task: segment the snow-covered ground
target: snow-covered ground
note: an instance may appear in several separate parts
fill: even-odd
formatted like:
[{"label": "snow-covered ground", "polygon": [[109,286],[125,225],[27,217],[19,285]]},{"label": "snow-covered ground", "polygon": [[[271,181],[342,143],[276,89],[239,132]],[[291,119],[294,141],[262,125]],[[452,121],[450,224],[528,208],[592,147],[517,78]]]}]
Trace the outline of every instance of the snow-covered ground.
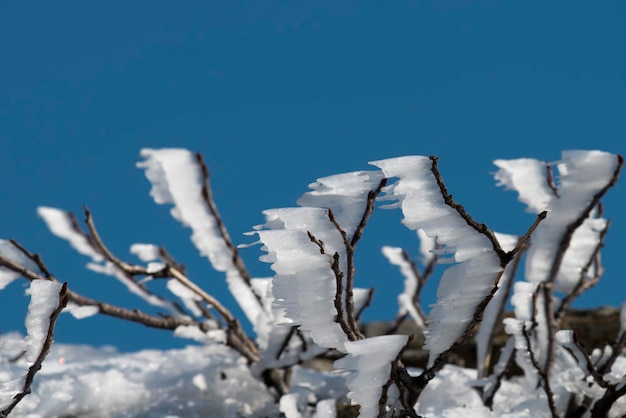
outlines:
[{"label": "snow-covered ground", "polygon": [[[36,378],[31,393],[14,410],[10,417],[46,418],[51,417],[147,417],[151,418],[180,417],[279,417],[282,410],[287,417],[336,417],[336,403],[345,404],[347,391],[344,377],[336,372],[327,372],[295,367],[291,382],[290,394],[277,403],[260,382],[253,378],[243,358],[224,345],[192,346],[176,350],[144,350],[133,353],[119,353],[112,347],[97,348],[86,345],[54,345]],[[425,417],[543,417],[549,414],[543,390],[527,390],[521,380],[505,381],[496,396],[492,412],[484,406],[478,393],[471,387],[476,375],[476,370],[447,365],[427,387],[420,399],[416,412]],[[23,357],[13,362],[9,361],[21,352],[16,349],[23,337],[17,333],[2,335],[0,367],[0,402],[5,405],[20,386],[29,364]],[[556,374],[554,381],[556,386],[564,389],[555,393],[557,403],[567,402],[565,388],[586,385],[582,371],[574,367]],[[613,368],[612,376],[618,378],[626,374],[626,361],[621,357]],[[620,399],[612,409],[611,416],[622,416],[626,411],[626,401]]]}]

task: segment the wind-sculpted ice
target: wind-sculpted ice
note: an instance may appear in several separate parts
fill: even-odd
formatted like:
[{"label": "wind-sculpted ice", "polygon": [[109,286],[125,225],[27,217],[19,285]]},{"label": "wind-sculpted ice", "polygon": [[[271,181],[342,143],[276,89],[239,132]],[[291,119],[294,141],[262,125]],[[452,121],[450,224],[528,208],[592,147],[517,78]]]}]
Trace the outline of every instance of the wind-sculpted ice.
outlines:
[{"label": "wind-sculpted ice", "polygon": [[[272,263],[271,267],[275,274],[272,289],[275,307],[283,311],[288,325],[294,325],[310,332],[315,343],[325,348],[335,348],[343,351],[347,336],[336,321],[337,311],[334,302],[337,291],[337,279],[332,269],[333,253],[343,251],[343,243],[339,233],[329,220],[326,210],[319,208],[284,208],[264,211],[268,223],[262,226],[270,229],[260,229],[256,231],[267,255],[261,256],[261,260]],[[325,253],[309,238],[308,231],[324,243]]]},{"label": "wind-sculpted ice", "polygon": [[[390,378],[392,364],[409,339],[406,335],[386,335],[355,341],[350,341],[345,344],[347,356],[335,361],[334,365],[336,369],[349,371],[346,379],[349,390],[348,397],[360,405],[359,416],[365,418],[379,416],[379,401],[381,397],[383,388]],[[397,389],[392,385],[387,397],[398,399]]]},{"label": "wind-sculpted ice", "polygon": [[312,190],[304,194],[297,202],[298,206],[311,207],[331,208],[338,222],[350,238],[354,233],[363,215],[366,200],[369,192],[375,190],[384,177],[380,171],[357,171],[324,177],[309,185]]},{"label": "wind-sculpted ice", "polygon": [[[533,242],[527,254],[525,272],[527,280],[534,282],[551,280],[550,275],[563,238],[572,224],[584,215],[595,195],[610,183],[619,164],[618,156],[603,151],[563,151],[561,160],[555,164],[558,171],[558,182],[550,183],[546,163],[531,159],[497,160],[493,163],[500,168],[495,174],[498,184],[518,192],[520,201],[526,203],[530,212],[548,211],[547,218],[538,226],[533,235]],[[592,210],[574,233],[562,260],[556,281],[556,290],[566,294],[570,293],[580,280],[581,271],[588,263],[600,240],[602,231],[606,226],[606,220],[598,217]]]},{"label": "wind-sculpted ice", "polygon": [[[130,280],[124,272],[113,263],[105,259],[103,255],[98,251],[94,245],[75,223],[75,221],[69,212],[57,208],[47,207],[38,207],[38,215],[43,219],[50,231],[56,236],[65,240],[79,253],[91,258],[91,262],[87,263],[87,268],[97,273],[114,277],[127,287],[130,292],[138,296],[151,305],[167,309],[174,313],[176,312],[175,306],[147,291],[133,280]],[[85,308],[79,309],[74,304],[70,304],[68,311],[77,319],[81,319],[92,315],[98,311],[93,308]]]},{"label": "wind-sculpted ice", "polygon": [[401,317],[408,313],[420,328],[424,328],[425,324],[418,312],[413,299],[418,287],[418,280],[409,261],[405,259],[403,249],[398,247],[383,246],[381,250],[390,263],[399,267],[400,271],[404,278],[404,291],[398,295],[398,301],[399,307],[398,316]]},{"label": "wind-sculpted ice", "polygon": [[387,178],[398,177],[397,181],[386,188],[386,198],[398,200],[404,216],[403,223],[412,230],[422,229],[430,237],[436,237],[437,243],[443,247],[433,252],[440,255],[439,263],[455,263],[443,272],[437,293],[437,301],[433,306],[427,324],[425,349],[430,350],[428,367],[432,366],[436,358],[451,347],[466,331],[475,314],[477,307],[494,289],[494,284],[502,271],[499,258],[493,249],[491,241],[473,228],[460,216],[458,212],[445,202],[432,170],[433,163],[430,158],[421,156],[408,156],[372,162],[372,164],[380,167]]},{"label": "wind-sculpted ice", "polygon": [[171,211],[173,217],[193,230],[191,240],[202,255],[207,257],[216,270],[225,273],[230,291],[257,332],[259,327],[265,327],[268,319],[250,285],[246,282],[232,261],[232,250],[228,247],[224,236],[225,230],[220,229],[215,213],[212,213],[204,197],[202,167],[195,154],[185,149],[155,149],[143,148],[140,155],[146,160],[137,163],[137,167],[145,169],[145,174],[152,185],[151,194],[156,204],[173,204]]}]

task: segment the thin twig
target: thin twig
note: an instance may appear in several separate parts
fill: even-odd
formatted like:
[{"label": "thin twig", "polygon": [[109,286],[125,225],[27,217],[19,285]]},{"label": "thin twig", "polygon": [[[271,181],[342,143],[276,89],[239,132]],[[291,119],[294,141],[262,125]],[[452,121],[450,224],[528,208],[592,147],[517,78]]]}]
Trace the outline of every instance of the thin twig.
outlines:
[{"label": "thin twig", "polygon": [[548,372],[540,365],[535,356],[532,348],[529,334],[524,325],[522,324],[521,332],[526,342],[528,352],[531,363],[537,372],[540,376],[543,382],[543,387],[546,394],[548,404],[552,417],[559,417],[554,400],[554,395],[551,388],[549,380]]},{"label": "thin twig", "polygon": [[[558,324],[560,323],[571,303],[584,292],[594,286],[598,283],[604,271],[600,258],[600,250],[604,247],[605,237],[609,229],[610,222],[607,222],[605,227],[600,233],[598,242],[587,263],[581,270],[579,280],[577,284],[574,288],[562,301],[555,313],[555,318]],[[595,268],[595,273],[593,278],[587,280],[587,274],[593,265]]]},{"label": "thin twig", "polygon": [[399,381],[398,374],[398,369],[404,367],[401,361],[402,356],[409,347],[414,338],[414,335],[409,335],[407,341],[405,344],[400,350],[397,355],[391,363],[391,369],[389,377],[385,383],[382,387],[381,395],[378,402],[379,406],[379,411],[378,418],[385,418],[387,414],[388,391],[392,384]]}]

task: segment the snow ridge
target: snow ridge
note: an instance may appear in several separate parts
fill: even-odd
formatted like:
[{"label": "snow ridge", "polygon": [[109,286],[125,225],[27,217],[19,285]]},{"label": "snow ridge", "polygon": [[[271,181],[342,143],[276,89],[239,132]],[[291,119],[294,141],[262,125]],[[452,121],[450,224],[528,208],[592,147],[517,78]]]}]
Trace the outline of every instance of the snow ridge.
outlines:
[{"label": "snow ridge", "polygon": [[434,237],[443,248],[435,251],[441,255],[448,255],[448,258],[439,257],[438,263],[459,263],[449,267],[443,272],[437,294],[437,301],[433,306],[427,323],[425,348],[430,350],[428,367],[432,367],[436,358],[451,347],[463,334],[472,320],[477,306],[492,292],[496,279],[502,272],[499,257],[495,252],[489,239],[475,230],[452,208],[445,203],[433,173],[431,159],[423,156],[408,156],[377,161],[370,163],[381,168],[387,178],[396,177],[400,179],[386,188],[386,199],[397,199],[401,206],[404,217],[403,223],[412,230],[422,229],[430,237]]}]

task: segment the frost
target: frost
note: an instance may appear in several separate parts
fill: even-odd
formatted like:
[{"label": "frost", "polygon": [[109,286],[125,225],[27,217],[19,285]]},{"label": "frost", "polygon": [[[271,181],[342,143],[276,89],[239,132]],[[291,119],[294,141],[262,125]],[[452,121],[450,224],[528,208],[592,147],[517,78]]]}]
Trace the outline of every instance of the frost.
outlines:
[{"label": "frost", "polygon": [[98,306],[90,306],[92,305],[81,306],[71,302],[66,305],[65,311],[70,313],[74,318],[78,319],[82,319],[98,314],[99,310]]},{"label": "frost", "polygon": [[59,294],[63,285],[58,282],[43,280],[32,280],[30,286],[29,291],[31,299],[25,321],[27,331],[26,344],[26,357],[27,361],[34,362],[40,353],[48,333],[51,315],[59,306]]},{"label": "frost", "polygon": [[[508,296],[507,288],[509,288],[514,277],[513,266],[512,262],[505,269],[500,279],[497,290],[485,309],[480,327],[476,335],[477,359],[477,365],[479,376],[484,374],[484,366],[483,361],[487,356],[488,345],[496,325],[496,321],[500,317],[500,313]],[[517,246],[518,237],[511,235],[499,233],[495,233],[497,239],[504,251],[511,251]]]},{"label": "frost", "polygon": [[186,226],[192,228],[192,235],[191,240],[202,255],[208,257],[213,267],[218,271],[226,273],[226,279],[231,293],[235,298],[251,323],[255,324],[266,315],[249,286],[233,264],[231,250],[227,245],[214,215],[209,209],[203,197],[202,182],[202,169],[194,154],[186,149],[155,149],[145,148],[141,150],[141,155],[145,160],[137,163],[137,167],[145,169],[145,175],[152,184],[151,195],[157,204],[174,204],[171,212],[172,216]]},{"label": "frost", "polygon": [[383,178],[381,171],[357,171],[324,177],[309,185],[312,191],[306,193],[297,201],[298,205],[305,207],[312,207],[331,208],[338,222],[350,237],[352,236],[360,221],[364,211],[364,204],[369,192],[377,188]]},{"label": "frost", "polygon": [[389,379],[392,363],[400,351],[408,341],[408,337],[404,335],[388,335],[384,336],[373,337],[362,340],[345,342],[345,346],[348,356],[335,361],[335,369],[353,371],[346,376],[347,385],[350,390],[348,397],[360,405],[360,418],[378,417],[378,403],[382,393],[383,386]]},{"label": "frost", "polygon": [[399,267],[402,275],[404,276],[404,290],[398,297],[399,310],[398,314],[399,318],[409,312],[410,315],[420,328],[424,328],[424,324],[420,315],[418,313],[413,298],[417,290],[418,282],[410,262],[405,259],[403,255],[403,249],[397,247],[383,246],[381,250],[390,263]]},{"label": "frost", "polygon": [[[16,263],[33,271],[37,271],[37,266],[9,241],[0,239],[0,255]],[[0,291],[21,275],[0,265]]]},{"label": "frost", "polygon": [[438,260],[459,263],[447,268],[443,273],[437,293],[437,303],[433,306],[427,324],[425,349],[430,350],[428,365],[430,367],[439,355],[450,348],[464,333],[473,317],[477,306],[492,292],[496,279],[502,270],[498,256],[494,252],[490,241],[467,224],[454,209],[446,205],[431,170],[433,162],[427,157],[410,156],[377,161],[372,163],[382,169],[386,177],[399,177],[398,181],[387,188],[387,199],[395,198],[400,201],[404,217],[403,223],[412,230],[423,229],[426,235],[437,240],[444,247],[438,253],[450,257]]},{"label": "frost", "polygon": [[[493,162],[501,168],[495,175],[500,184],[510,189],[518,191],[520,200],[528,205],[529,211],[536,212],[548,209],[548,216],[539,226],[533,234],[533,244],[528,251],[525,271],[527,280],[535,282],[547,281],[560,243],[568,227],[581,216],[596,194],[610,182],[618,165],[618,159],[614,154],[598,151],[563,151],[561,160],[556,164],[559,174],[559,180],[557,193],[551,190],[546,179],[545,164],[531,159],[515,160],[497,160]],[[582,268],[587,264],[593,251],[599,242],[600,232],[606,224],[604,219],[586,219],[581,227],[577,229],[565,254],[556,282],[558,291],[569,293],[579,281]]]},{"label": "frost", "polygon": [[86,237],[77,228],[73,218],[69,213],[57,208],[47,207],[42,206],[37,208],[38,215],[43,219],[51,232],[55,235],[69,242],[72,247],[78,252],[89,257],[96,262],[100,262],[104,260],[103,256],[99,253],[95,251],[93,247]]},{"label": "frost", "polygon": [[130,252],[136,255],[140,260],[144,262],[148,262],[160,259],[159,249],[156,245],[150,244],[145,244],[138,243],[131,245]]}]

